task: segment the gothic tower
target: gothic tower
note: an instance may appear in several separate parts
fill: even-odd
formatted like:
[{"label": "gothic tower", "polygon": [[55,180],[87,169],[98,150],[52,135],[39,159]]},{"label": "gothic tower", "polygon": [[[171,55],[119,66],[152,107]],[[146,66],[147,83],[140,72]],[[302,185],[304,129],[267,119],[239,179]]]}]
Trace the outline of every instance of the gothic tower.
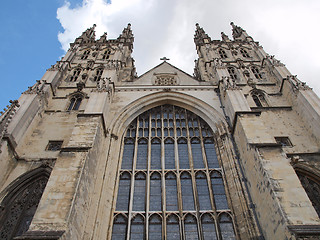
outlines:
[{"label": "gothic tower", "polygon": [[221,32],[222,40],[212,40],[197,23],[194,39],[198,55],[193,77],[172,65],[164,57],[162,63],[140,76],[136,74],[132,53],[134,40],[130,23],[116,39],[107,39],[106,33],[96,40],[94,26],[87,30],[71,44],[67,54],[46,72],[40,81],[23,93],[18,101],[12,101],[0,119],[0,239],[204,239],[317,239],[320,235],[320,153],[320,101],[312,90],[288,71],[280,61],[267,54],[259,44],[241,28],[231,23],[233,40]]}]

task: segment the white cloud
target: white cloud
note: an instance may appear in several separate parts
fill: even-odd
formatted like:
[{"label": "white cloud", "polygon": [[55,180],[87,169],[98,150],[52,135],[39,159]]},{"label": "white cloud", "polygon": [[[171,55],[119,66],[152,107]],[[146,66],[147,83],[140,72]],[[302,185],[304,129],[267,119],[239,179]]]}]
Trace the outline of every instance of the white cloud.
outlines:
[{"label": "white cloud", "polygon": [[68,2],[57,11],[57,17],[64,29],[64,33],[59,33],[58,37],[64,50],[68,49],[70,43],[87,28],[97,23],[96,32],[97,37],[107,30],[109,38],[117,38],[125,26],[130,22],[135,36],[134,51],[134,56],[137,69],[139,75],[143,73],[161,62],[159,58],[163,56],[170,58],[169,62],[192,75],[196,54],[193,38],[196,21],[202,26],[212,39],[220,39],[220,32],[224,31],[227,35],[231,35],[231,28],[228,24],[232,21],[247,30],[248,34],[261,44],[270,55],[274,55],[287,65],[292,74],[298,75],[301,81],[306,81],[320,95],[320,84],[317,78],[320,74],[320,61],[318,57],[320,51],[315,44],[320,36],[317,25],[320,21],[318,13],[320,9],[320,2],[316,0],[302,1],[285,0],[281,1],[273,0],[266,1],[246,0],[242,1],[222,0],[209,1],[205,0],[163,0],[159,1],[153,0],[114,0],[108,5],[106,0],[83,0],[81,5],[72,8]]}]

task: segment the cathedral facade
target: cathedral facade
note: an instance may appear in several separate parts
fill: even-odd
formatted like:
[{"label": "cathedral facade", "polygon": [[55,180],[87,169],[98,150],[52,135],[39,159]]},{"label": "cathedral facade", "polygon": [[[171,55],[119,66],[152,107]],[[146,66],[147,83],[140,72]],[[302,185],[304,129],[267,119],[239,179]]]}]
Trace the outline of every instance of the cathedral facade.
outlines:
[{"label": "cathedral facade", "polygon": [[233,39],[221,32],[222,40],[212,40],[197,23],[194,39],[198,55],[193,77],[169,63],[167,58],[163,58],[162,63],[142,75],[137,76],[132,55],[134,37],[129,23],[117,39],[107,39],[106,33],[96,40],[94,26],[88,29],[72,43],[66,55],[46,72],[43,77],[27,90],[1,114],[0,125],[0,239],[83,239],[87,240],[150,239],[320,239],[320,101],[312,89],[289,72],[283,63],[266,53],[260,45],[240,27],[231,23]]}]

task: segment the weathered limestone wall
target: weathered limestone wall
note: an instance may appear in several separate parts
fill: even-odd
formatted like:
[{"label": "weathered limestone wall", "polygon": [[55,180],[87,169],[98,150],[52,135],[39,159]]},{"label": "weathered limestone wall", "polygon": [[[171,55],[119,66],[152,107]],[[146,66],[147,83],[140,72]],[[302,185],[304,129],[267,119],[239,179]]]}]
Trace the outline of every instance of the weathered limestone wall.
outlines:
[{"label": "weathered limestone wall", "polygon": [[271,135],[267,134],[269,129],[258,128],[259,133],[256,138],[254,133],[257,128],[252,121],[253,116],[241,116],[238,120],[234,134],[235,138],[240,154],[243,167],[253,202],[256,208],[256,212],[265,237],[268,239],[283,239],[293,237],[293,233],[289,232],[287,226],[293,224],[319,224],[319,219],[313,207],[288,159],[283,152],[280,146],[270,146],[272,140]]},{"label": "weathered limestone wall", "polygon": [[236,112],[251,111],[251,110],[246,99],[245,99],[244,95],[241,90],[227,90],[224,97],[224,105],[227,116],[230,118],[231,123],[233,123],[235,119],[235,116]]},{"label": "weathered limestone wall", "polygon": [[[85,162],[80,174],[74,196],[72,208],[66,221],[68,224],[68,228],[62,239],[88,239],[85,230],[86,230],[90,233],[92,233],[94,229],[91,222],[93,219],[87,218],[93,214],[89,211],[92,207],[91,205],[97,204],[97,195],[95,191],[95,186],[99,184],[102,176],[97,174],[99,169],[98,170],[98,166],[101,161],[105,161],[106,152],[105,145],[105,138],[103,129],[102,125],[102,121],[100,118],[100,123],[97,129],[96,133],[94,137],[94,142],[92,148],[87,152]],[[87,229],[87,225],[91,225],[91,228]]]},{"label": "weathered limestone wall", "polygon": [[22,94],[19,100],[20,107],[17,111],[14,118],[8,127],[8,133],[10,137],[12,140],[13,144],[18,144],[31,123],[36,115],[40,109],[39,95],[35,94]]}]

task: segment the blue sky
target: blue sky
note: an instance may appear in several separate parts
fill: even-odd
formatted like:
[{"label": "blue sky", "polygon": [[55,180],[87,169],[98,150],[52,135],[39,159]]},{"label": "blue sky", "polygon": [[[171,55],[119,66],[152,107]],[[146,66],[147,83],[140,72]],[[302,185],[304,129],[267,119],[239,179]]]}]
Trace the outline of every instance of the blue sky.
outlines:
[{"label": "blue sky", "polygon": [[255,40],[259,42],[270,55],[274,55],[286,65],[293,75],[298,75],[299,80],[306,81],[320,95],[320,49],[314,46],[320,37],[319,25],[320,19],[320,1],[316,0],[303,1],[299,0],[245,0],[239,1],[229,0],[113,0],[112,3],[105,0],[12,0],[3,2],[0,11],[1,30],[0,35],[0,68],[1,74],[0,111],[8,104],[9,100],[18,99],[21,93],[40,79],[48,68],[63,56],[70,43],[86,29],[96,23],[97,37],[106,31],[109,38],[116,38],[130,21],[135,37],[133,57],[134,55],[138,76],[161,62],[159,58],[165,56],[171,59],[170,63],[191,74],[193,73],[194,61],[196,54],[193,38],[196,21],[209,34],[212,39],[220,39],[220,32],[224,32],[231,37],[231,28],[229,24],[233,21],[245,29]]},{"label": "blue sky", "polygon": [[21,93],[26,90],[28,86],[32,86],[36,80],[40,79],[50,65],[55,63],[64,52],[57,38],[57,32],[63,30],[59,22],[56,17],[56,12],[58,7],[62,6],[64,2],[61,0],[51,0],[47,1],[35,0],[12,0],[10,1],[5,1],[1,4],[0,13],[1,32],[0,33],[0,63],[1,81],[0,104],[1,110],[7,105],[9,100],[18,99]]}]

